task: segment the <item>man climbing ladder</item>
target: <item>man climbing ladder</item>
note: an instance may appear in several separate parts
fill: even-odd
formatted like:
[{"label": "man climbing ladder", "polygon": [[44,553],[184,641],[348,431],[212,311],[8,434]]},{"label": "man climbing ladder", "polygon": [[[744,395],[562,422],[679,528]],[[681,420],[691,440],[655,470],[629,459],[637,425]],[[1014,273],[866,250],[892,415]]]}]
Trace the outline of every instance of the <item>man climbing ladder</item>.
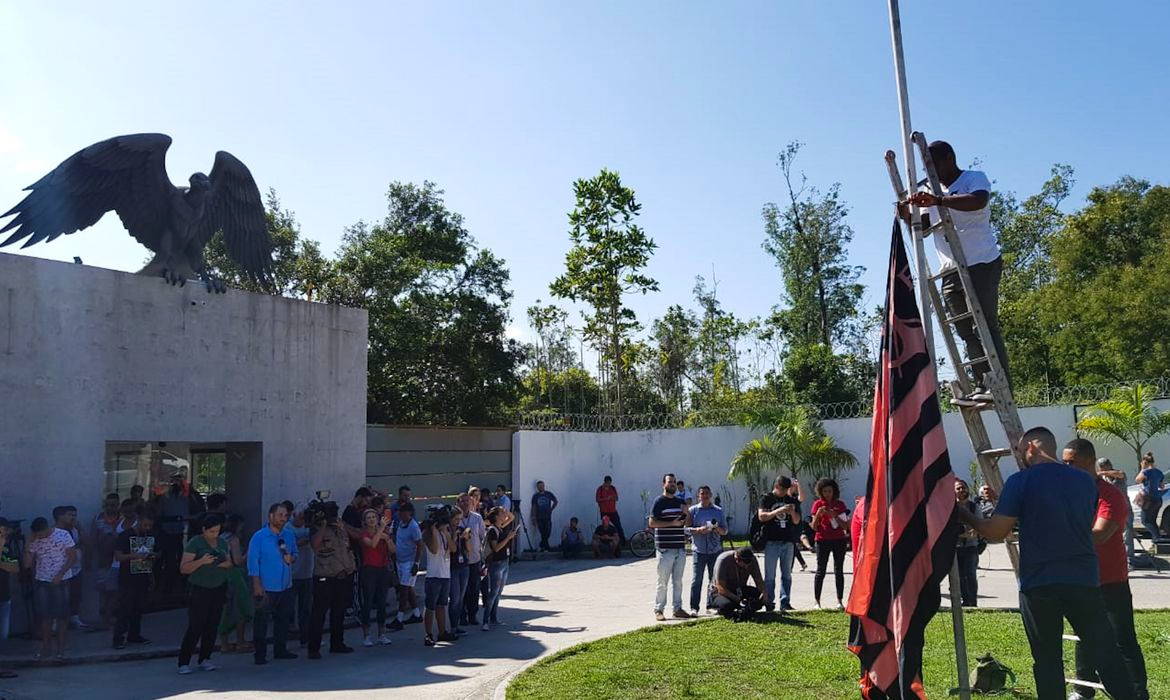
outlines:
[{"label": "man climbing ladder", "polygon": [[[1002,270],[1002,257],[990,220],[990,181],[982,171],[959,169],[953,147],[945,141],[934,141],[928,147],[945,195],[939,198],[929,191],[920,191],[910,197],[909,203],[926,209],[928,220],[924,228],[941,220],[937,208],[943,207],[949,210],[962,247],[974,292],[983,311],[991,338],[1005,375],[1009,376],[1007,355],[998,324],[998,291]],[[934,240],[941,264],[943,302],[950,317],[961,317],[968,312],[967,300],[957,269],[957,263],[944,235],[935,235]],[[983,380],[991,365],[985,360],[972,365],[974,389],[965,396],[955,398],[955,404],[969,406],[990,402],[992,397]],[[964,342],[968,360],[975,360],[986,356],[974,319],[966,316],[955,323],[957,333]],[[904,220],[909,218],[908,206],[900,207]]]}]

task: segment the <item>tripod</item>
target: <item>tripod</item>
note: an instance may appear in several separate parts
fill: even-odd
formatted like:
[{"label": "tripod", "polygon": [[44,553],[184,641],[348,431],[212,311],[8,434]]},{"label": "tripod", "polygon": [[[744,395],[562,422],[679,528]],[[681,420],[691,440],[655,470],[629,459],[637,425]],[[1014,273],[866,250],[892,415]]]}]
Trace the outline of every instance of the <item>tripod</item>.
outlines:
[{"label": "tripod", "polygon": [[[527,524],[517,499],[512,498],[512,510],[516,518],[518,525],[522,528],[527,544],[526,552],[531,552],[534,559],[535,557],[535,548],[528,533]],[[513,547],[512,562],[519,561],[518,552]]]}]

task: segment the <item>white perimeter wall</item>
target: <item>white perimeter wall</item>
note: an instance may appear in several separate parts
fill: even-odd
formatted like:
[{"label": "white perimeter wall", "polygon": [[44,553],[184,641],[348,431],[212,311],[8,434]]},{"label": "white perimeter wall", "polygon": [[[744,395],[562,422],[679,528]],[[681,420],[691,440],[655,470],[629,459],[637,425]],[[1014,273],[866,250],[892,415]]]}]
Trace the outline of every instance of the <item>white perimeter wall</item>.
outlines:
[{"label": "white perimeter wall", "polygon": [[[593,494],[605,475],[612,475],[620,494],[619,509],[627,534],[642,522],[643,508],[640,492],[649,491],[651,500],[661,491],[661,474],[671,471],[686,481],[689,490],[708,483],[718,495],[722,486],[731,490],[731,499],[723,498],[723,507],[734,517],[733,530],[746,532],[748,512],[743,482],[726,479],[731,460],[754,433],[741,427],[708,427],[700,428],[609,433],[518,431],[513,437],[513,489],[524,501],[524,515],[538,479],[561,500],[554,517],[554,539],[571,516],[578,516],[586,528],[595,525],[599,518]],[[868,466],[870,418],[825,421],[825,430],[858,458],[859,466],[839,479],[846,504],[864,492]],[[1062,443],[1076,436],[1073,427],[1082,408],[1067,405],[1021,409],[1021,418],[1025,427],[1044,425],[1053,430]],[[944,414],[944,423],[953,470],[962,478],[968,479],[974,455],[959,414]],[[1118,467],[1127,470],[1132,480],[1134,456],[1125,446],[1098,444],[1098,455],[1110,457]],[[1157,454],[1170,456],[1170,437],[1163,436],[1147,446]],[[992,444],[1006,447],[1004,434],[988,413]],[[1000,460],[1005,478],[1016,470],[1014,460]],[[1159,403],[1163,410],[1170,409],[1169,401]],[[534,544],[536,540],[535,527],[530,525]]]}]

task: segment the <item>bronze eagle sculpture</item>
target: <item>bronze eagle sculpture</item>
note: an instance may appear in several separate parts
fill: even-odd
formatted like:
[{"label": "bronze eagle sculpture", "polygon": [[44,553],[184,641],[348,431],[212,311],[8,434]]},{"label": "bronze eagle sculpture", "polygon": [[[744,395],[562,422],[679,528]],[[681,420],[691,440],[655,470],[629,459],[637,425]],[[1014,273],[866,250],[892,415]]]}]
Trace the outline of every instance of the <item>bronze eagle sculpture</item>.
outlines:
[{"label": "bronze eagle sculpture", "polygon": [[80,150],[25,190],[31,192],[18,204],[0,217],[15,216],[0,230],[0,234],[16,229],[0,245],[2,247],[27,239],[22,248],[88,228],[110,211],[115,211],[130,234],[156,255],[138,274],[162,276],[171,284],[184,285],[189,278],[201,278],[209,291],[225,292],[224,284],[208,275],[202,251],[217,231],[222,231],[226,250],[245,275],[256,281],[265,281],[272,263],[272,244],[259,191],[249,169],[230,153],[218,151],[210,175],[198,172],[189,177],[189,187],[174,187],[165,170],[165,155],[173,140],[165,134],[134,134],[111,138]]}]

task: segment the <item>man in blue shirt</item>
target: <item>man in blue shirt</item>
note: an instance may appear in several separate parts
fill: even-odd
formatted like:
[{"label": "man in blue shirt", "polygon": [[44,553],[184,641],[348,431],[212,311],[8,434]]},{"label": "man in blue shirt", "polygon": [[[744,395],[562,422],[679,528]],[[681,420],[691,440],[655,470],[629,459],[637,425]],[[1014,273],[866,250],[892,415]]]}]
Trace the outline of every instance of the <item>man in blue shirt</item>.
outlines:
[{"label": "man in blue shirt", "polygon": [[550,491],[546,491],[544,482],[539,480],[536,484],[537,492],[531,497],[531,518],[537,524],[541,537],[539,547],[540,551],[550,551],[549,539],[551,532],[551,524],[552,514],[558,503],[557,497]]},{"label": "man in blue shirt", "polygon": [[[699,503],[688,507],[693,526],[685,530],[691,536],[693,545],[692,560],[692,582],[690,594],[690,607],[692,616],[698,616],[704,571],[706,571],[708,582],[713,584],[715,562],[722,551],[722,538],[727,532],[727,524],[723,510],[712,502],[712,492],[710,486],[704,485],[698,488]],[[710,595],[708,593],[707,608],[712,608]]]},{"label": "man in blue shirt", "polygon": [[1098,585],[1098,564],[1091,531],[1096,516],[1097,490],[1094,479],[1082,470],[1058,462],[1056,438],[1047,428],[1037,427],[1024,433],[1017,448],[1029,467],[1008,478],[993,516],[988,520],[959,507],[955,511],[961,521],[988,540],[1002,541],[1018,523],[1020,552],[1020,609],[1034,661],[1033,669],[1038,700],[1063,700],[1065,687],[1062,648],[1063,620],[1067,619],[1083,644],[1106,689],[1114,700],[1133,700],[1138,698],[1127,666],[1113,660],[1121,657]]},{"label": "man in blue shirt", "polygon": [[298,557],[295,534],[284,529],[290,514],[281,502],[269,507],[267,526],[257,531],[250,540],[247,556],[248,575],[251,577],[255,602],[254,633],[254,661],[258,666],[267,663],[267,630],[270,616],[273,624],[273,658],[278,659],[296,659],[297,655],[289,651],[286,646],[290,622],[294,612],[294,595],[292,589],[292,566]]}]

